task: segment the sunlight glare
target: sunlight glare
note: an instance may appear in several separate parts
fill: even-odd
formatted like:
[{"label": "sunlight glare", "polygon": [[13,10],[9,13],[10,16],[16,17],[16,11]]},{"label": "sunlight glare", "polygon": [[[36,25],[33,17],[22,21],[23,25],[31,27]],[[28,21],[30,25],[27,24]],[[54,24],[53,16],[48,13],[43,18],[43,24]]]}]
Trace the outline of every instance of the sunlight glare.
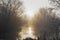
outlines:
[{"label": "sunlight glare", "polygon": [[[28,28],[26,28],[27,29],[23,28],[23,30],[19,34],[21,35],[21,39],[25,39],[25,38],[28,38],[29,37],[34,39],[37,38],[34,34],[34,32],[33,32],[33,28],[29,26]],[[25,29],[25,30],[24,30]]]},{"label": "sunlight glare", "polygon": [[32,33],[32,28],[30,26],[28,29],[28,34],[31,35]]},{"label": "sunlight glare", "polygon": [[29,11],[25,13],[26,17],[30,19],[32,19],[34,16],[36,14],[31,11]]}]

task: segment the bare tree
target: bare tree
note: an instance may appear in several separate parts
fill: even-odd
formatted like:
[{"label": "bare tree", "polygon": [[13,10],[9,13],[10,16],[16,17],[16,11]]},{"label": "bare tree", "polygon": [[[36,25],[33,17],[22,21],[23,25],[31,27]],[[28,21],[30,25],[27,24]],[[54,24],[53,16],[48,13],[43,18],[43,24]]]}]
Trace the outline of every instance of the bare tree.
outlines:
[{"label": "bare tree", "polygon": [[22,2],[19,1],[21,0],[0,0],[0,36],[1,34],[0,39],[1,37],[5,40],[16,40],[16,39],[18,35],[19,30],[20,32],[20,27],[21,27],[23,22],[20,16],[19,18],[18,15],[21,15],[23,12],[22,6]]},{"label": "bare tree", "polygon": [[49,0],[51,5],[55,7],[56,8],[60,8],[60,0]]},{"label": "bare tree", "polygon": [[[49,8],[49,9],[48,8],[42,8],[40,10],[36,17],[35,17],[33,24],[36,28],[37,29],[37,33],[39,34],[41,38],[40,38],[41,40],[53,40],[53,39],[58,40],[58,35],[59,35],[59,29],[58,29],[60,25],[60,19],[59,18],[56,18],[56,14],[52,12],[54,10]],[[49,10],[50,9],[50,10]]]}]

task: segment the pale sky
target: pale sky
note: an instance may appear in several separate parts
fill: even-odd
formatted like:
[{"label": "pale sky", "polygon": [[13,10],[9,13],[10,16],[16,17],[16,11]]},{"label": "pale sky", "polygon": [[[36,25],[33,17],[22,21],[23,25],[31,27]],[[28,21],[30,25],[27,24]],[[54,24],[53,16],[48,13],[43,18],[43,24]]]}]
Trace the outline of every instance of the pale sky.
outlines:
[{"label": "pale sky", "polygon": [[49,4],[48,0],[23,0],[24,5],[26,10],[24,11],[28,12],[32,12],[30,13],[35,12],[40,8],[43,7],[48,7],[49,5]]}]

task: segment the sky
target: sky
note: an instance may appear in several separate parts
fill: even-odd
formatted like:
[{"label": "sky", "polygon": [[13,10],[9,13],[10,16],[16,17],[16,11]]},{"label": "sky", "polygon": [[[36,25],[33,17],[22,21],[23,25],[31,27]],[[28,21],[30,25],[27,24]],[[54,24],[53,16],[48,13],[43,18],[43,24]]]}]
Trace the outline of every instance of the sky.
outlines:
[{"label": "sky", "polygon": [[[33,19],[31,18],[34,17],[35,12],[36,12],[41,8],[45,7],[49,7],[49,3],[48,0],[23,0],[23,2],[25,9],[25,14],[28,18],[29,20]],[[30,25],[31,21],[27,22],[30,23],[26,25],[28,25],[29,28],[31,24]],[[24,30],[25,32],[24,28],[21,30]],[[24,31],[22,31],[22,32],[23,32]]]},{"label": "sky", "polygon": [[42,7],[48,7],[49,5],[49,4],[48,0],[23,0],[24,5],[25,9],[25,10],[28,14],[30,12],[31,13],[35,12]]}]

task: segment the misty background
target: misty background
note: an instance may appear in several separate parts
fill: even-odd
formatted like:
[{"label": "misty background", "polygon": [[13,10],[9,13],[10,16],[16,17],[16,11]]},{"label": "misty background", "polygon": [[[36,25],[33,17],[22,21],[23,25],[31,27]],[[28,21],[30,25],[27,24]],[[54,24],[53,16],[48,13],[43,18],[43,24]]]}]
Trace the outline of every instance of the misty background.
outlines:
[{"label": "misty background", "polygon": [[[26,26],[28,26],[30,24],[31,26],[32,24],[35,29],[36,34],[39,38],[40,36],[40,40],[60,40],[60,13],[59,15],[60,11],[60,0],[45,0],[47,1],[43,0],[39,1],[41,0],[36,1],[38,0],[28,0],[30,1],[26,0],[21,0],[23,1],[17,0],[0,0],[0,40],[18,40],[16,39],[20,40],[19,37],[20,39],[20,35],[17,33],[21,32],[22,28],[22,27]],[[26,16],[25,14],[24,16],[24,13],[28,13],[33,14],[31,13],[36,13],[34,16],[34,17],[31,21],[29,20],[28,19]],[[31,23],[28,22],[30,21]],[[24,27],[26,28],[28,27]]]}]

